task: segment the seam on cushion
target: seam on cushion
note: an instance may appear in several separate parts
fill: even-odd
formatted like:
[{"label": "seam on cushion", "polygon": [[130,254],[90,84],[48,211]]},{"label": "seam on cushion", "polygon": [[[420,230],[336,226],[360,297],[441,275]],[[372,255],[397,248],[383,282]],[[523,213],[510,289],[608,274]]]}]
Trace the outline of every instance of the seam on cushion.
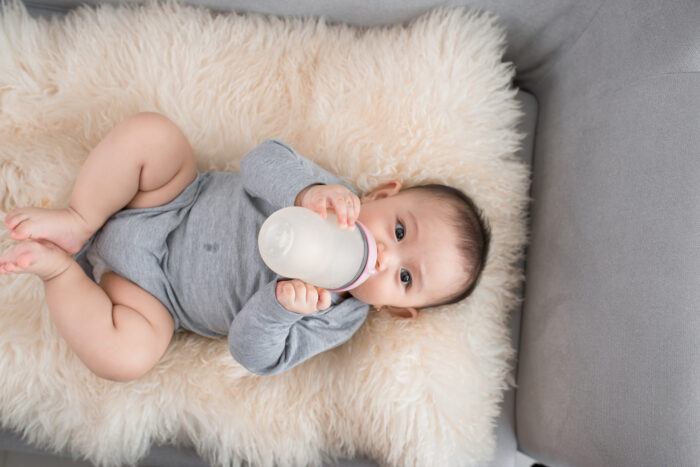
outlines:
[{"label": "seam on cushion", "polygon": [[678,75],[691,74],[700,74],[700,70],[696,70],[698,71],[685,71],[665,72],[656,74],[645,77],[635,81],[636,82],[648,79],[651,79],[664,76]]},{"label": "seam on cushion", "polygon": [[700,74],[700,71],[679,71],[677,72],[670,72],[656,73],[648,76],[644,76],[629,82],[622,83],[612,88],[602,89],[594,93],[589,97],[593,98],[597,98],[603,95],[616,93],[623,89],[630,89],[639,84],[661,78],[680,75],[695,75]]},{"label": "seam on cushion", "polygon": [[593,22],[599,14],[603,6],[607,4],[607,0],[601,0],[600,4],[583,29],[570,45],[564,49],[561,49],[556,52],[553,60],[544,63],[540,69],[536,69],[532,71],[527,81],[536,82],[546,77],[557,63],[572,50],[583,36],[589,29]]},{"label": "seam on cushion", "polygon": [[670,76],[679,75],[687,75],[700,74],[700,71],[677,71],[673,72],[666,72],[658,73],[647,76],[641,77],[637,79],[626,84],[625,86],[634,86],[640,83],[647,81]]}]

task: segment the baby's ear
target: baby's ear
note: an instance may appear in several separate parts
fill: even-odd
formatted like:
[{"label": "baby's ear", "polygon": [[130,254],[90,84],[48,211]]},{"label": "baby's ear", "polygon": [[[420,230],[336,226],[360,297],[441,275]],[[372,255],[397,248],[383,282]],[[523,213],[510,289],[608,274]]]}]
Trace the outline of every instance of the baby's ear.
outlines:
[{"label": "baby's ear", "polygon": [[400,181],[394,180],[383,184],[375,188],[368,194],[362,200],[375,200],[384,198],[392,196],[396,194],[400,191],[402,185]]},{"label": "baby's ear", "polygon": [[401,307],[387,306],[383,306],[379,309],[387,311],[391,314],[397,317],[406,318],[416,318],[418,313],[418,309],[411,307]]}]

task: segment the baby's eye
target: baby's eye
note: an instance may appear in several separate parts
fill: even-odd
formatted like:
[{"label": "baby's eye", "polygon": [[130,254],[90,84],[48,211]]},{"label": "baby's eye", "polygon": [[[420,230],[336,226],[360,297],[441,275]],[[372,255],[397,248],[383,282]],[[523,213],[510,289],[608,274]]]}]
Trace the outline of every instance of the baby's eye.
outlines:
[{"label": "baby's eye", "polygon": [[400,277],[401,283],[407,286],[410,286],[412,281],[410,273],[406,270],[405,269],[401,269],[400,273]]},{"label": "baby's eye", "polygon": [[395,234],[396,238],[400,241],[404,238],[405,234],[405,229],[401,222],[397,222],[395,229]]}]

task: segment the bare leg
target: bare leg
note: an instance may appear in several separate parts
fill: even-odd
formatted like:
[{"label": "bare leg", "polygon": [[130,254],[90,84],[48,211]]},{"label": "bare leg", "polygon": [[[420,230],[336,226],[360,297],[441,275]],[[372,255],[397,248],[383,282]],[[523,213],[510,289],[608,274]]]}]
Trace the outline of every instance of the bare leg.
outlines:
[{"label": "bare leg", "polygon": [[78,251],[86,239],[100,227],[109,216],[123,207],[149,207],[167,203],[180,193],[196,176],[196,166],[187,140],[172,122],[157,114],[140,114],[119,124],[95,148],[82,167],[72,193],[70,206],[64,210],[31,208],[11,211],[5,219],[14,239],[40,239],[21,243],[0,257],[0,273],[34,273],[44,281],[47,302],[58,331],[89,369],[101,377],[123,381],[139,377],[158,361],[167,347],[173,332],[173,320],[166,308],[156,299],[138,286],[113,273],[104,274],[100,286],[91,281],[68,254]]},{"label": "bare leg", "polygon": [[23,208],[10,211],[5,218],[6,227],[10,230],[10,237],[16,240],[43,239],[51,241],[71,254],[77,253],[91,235],[98,230],[111,215],[125,207],[143,207],[164,204],[173,199],[196,176],[196,165],[186,138],[170,120],[158,114],[142,113],[123,121],[108,133],[89,155],[81,169],[73,189],[69,206],[64,209]]},{"label": "bare leg", "polygon": [[152,368],[166,351],[174,330],[174,322],[169,312],[159,301],[136,285],[112,272],[104,274],[100,286],[89,279],[80,267],[65,251],[48,241],[26,241],[0,257],[0,272],[19,272],[36,274],[44,281],[46,297],[52,319],[59,332],[83,363],[98,376],[117,381],[129,381],[140,377]]}]

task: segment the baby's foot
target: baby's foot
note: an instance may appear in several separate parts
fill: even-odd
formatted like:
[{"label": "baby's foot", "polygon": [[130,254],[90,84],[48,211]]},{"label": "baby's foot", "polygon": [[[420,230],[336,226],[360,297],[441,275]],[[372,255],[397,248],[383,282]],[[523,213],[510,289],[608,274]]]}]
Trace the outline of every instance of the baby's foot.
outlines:
[{"label": "baby's foot", "polygon": [[26,208],[12,210],[5,216],[5,225],[10,231],[10,237],[15,240],[38,239],[48,240],[59,246],[71,255],[78,252],[93,233],[81,216],[71,208],[62,209]]},{"label": "baby's foot", "polygon": [[70,265],[73,260],[65,251],[49,242],[43,241],[28,241],[19,244],[1,256],[0,257],[0,274],[11,273],[30,273],[38,275],[42,280],[47,281],[63,273]]}]

